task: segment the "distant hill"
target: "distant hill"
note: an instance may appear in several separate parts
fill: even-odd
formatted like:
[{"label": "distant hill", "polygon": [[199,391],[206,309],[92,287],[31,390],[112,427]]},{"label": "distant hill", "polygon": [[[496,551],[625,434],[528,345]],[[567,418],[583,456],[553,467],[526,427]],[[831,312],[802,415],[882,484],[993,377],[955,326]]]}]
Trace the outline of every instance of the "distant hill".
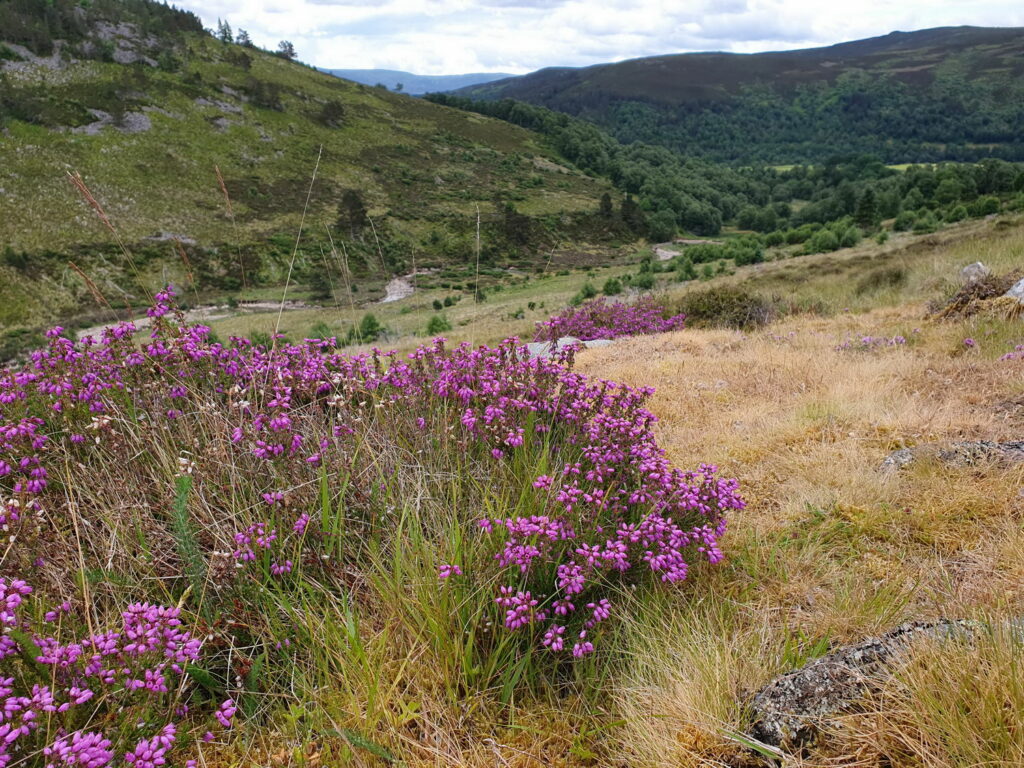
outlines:
[{"label": "distant hill", "polygon": [[892,162],[980,159],[985,156],[1024,159],[1024,28],[955,27],[903,32],[821,48],[756,54],[692,53],[645,58],[578,69],[550,68],[520,77],[462,89],[458,94],[480,99],[512,98],[576,115],[606,128],[623,141],[644,141],[722,161],[786,163],[820,161],[836,153],[873,152]]},{"label": "distant hill", "polygon": [[[613,190],[611,184],[576,171],[541,136],[511,124],[339,79],[258,49],[224,43],[205,33],[197,17],[145,0],[91,3],[0,3],[0,333],[66,316],[94,302],[85,275],[110,302],[144,303],[146,291],[170,279],[185,286],[191,295],[219,296],[283,283],[301,221],[305,232],[291,278],[304,286],[327,283],[325,269],[340,283],[330,241],[346,252],[361,298],[412,266],[453,270],[453,283],[473,260],[477,211],[483,212],[485,268],[531,267],[561,241],[586,242],[602,195]],[[127,256],[82,193],[68,179],[78,172],[126,245]]]},{"label": "distant hill", "polygon": [[367,85],[375,86],[381,84],[391,90],[401,86],[402,92],[412,95],[421,95],[433,92],[446,92],[509,78],[515,76],[507,73],[477,73],[433,76],[419,75],[403,71],[383,69],[323,69],[323,71],[344,79]]}]

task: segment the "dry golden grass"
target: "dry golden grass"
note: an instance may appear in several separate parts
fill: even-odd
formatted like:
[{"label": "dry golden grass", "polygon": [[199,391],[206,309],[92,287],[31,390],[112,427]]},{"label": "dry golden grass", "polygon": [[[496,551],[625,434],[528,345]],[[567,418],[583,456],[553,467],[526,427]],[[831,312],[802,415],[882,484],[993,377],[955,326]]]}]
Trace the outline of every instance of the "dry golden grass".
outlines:
[{"label": "dry golden grass", "polygon": [[[1024,409],[1019,409],[1024,367],[995,359],[1013,339],[1024,341],[1020,321],[981,319],[939,324],[926,320],[920,303],[828,318],[796,317],[750,336],[732,331],[687,331],[635,339],[580,355],[580,369],[592,375],[657,388],[649,406],[661,420],[659,439],[677,466],[710,462],[741,478],[750,506],[733,518],[724,546],[728,559],[714,574],[702,574],[692,593],[654,616],[649,609],[637,615],[629,640],[636,649],[612,687],[617,705],[628,724],[619,735],[625,760],[637,765],[735,764],[736,749],[726,734],[742,727],[742,699],[772,677],[835,645],[887,630],[906,619],[1020,616],[1024,608],[1024,467],[952,467],[925,460],[900,473],[879,472],[880,461],[895,448],[929,442],[1022,438]],[[972,688],[956,690],[960,675],[923,662],[916,676],[898,689],[899,703],[871,722],[882,742],[899,746],[875,751],[866,763],[864,744],[850,742],[847,753],[813,755],[806,764],[881,765],[885,754],[893,765],[963,765],[941,735],[927,746],[925,712],[906,733],[902,724],[926,697],[944,693],[934,712],[980,694]],[[835,350],[847,337],[906,335],[908,345],[870,350]],[[965,734],[967,720],[948,739],[985,741],[982,734]],[[962,339],[989,333],[978,349],[965,349]],[[993,674],[984,695],[993,696],[1005,674]],[[1024,712],[1009,716],[1016,729],[1024,729]],[[953,659],[980,650],[952,650]]]}]

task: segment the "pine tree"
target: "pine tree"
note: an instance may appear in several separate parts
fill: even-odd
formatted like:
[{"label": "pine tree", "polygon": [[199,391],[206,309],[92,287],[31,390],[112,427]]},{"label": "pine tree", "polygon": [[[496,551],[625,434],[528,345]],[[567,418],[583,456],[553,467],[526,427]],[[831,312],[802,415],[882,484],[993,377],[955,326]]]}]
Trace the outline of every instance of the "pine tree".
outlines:
[{"label": "pine tree", "polygon": [[360,193],[356,190],[348,189],[343,194],[338,209],[337,227],[341,230],[347,229],[351,237],[356,238],[369,222],[367,212]]},{"label": "pine tree", "polygon": [[288,60],[294,60],[297,55],[294,45],[290,41],[282,40],[278,46],[277,55]]},{"label": "pine tree", "polygon": [[879,217],[878,206],[874,191],[869,186],[861,196],[857,204],[856,211],[854,217],[856,222],[864,229],[871,229],[877,224]]},{"label": "pine tree", "polygon": [[226,44],[231,43],[234,38],[231,28],[228,22],[225,20],[218,19],[216,37],[222,42]]}]

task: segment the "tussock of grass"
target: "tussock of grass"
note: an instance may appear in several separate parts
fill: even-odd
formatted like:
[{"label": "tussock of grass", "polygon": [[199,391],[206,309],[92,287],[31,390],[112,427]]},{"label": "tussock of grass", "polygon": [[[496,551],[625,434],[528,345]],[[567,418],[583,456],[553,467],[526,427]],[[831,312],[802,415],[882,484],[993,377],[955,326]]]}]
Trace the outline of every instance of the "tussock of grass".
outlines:
[{"label": "tussock of grass", "polygon": [[[743,726],[743,697],[777,675],[834,646],[887,630],[908,619],[977,617],[997,622],[1024,611],[1022,534],[1024,467],[953,467],[926,460],[897,475],[878,472],[880,461],[895,448],[929,442],[1021,438],[1022,422],[1008,419],[999,405],[1022,391],[1019,367],[996,358],[1024,334],[1013,320],[977,317],[947,324],[927,321],[920,303],[829,317],[795,317],[753,334],[697,329],[631,340],[629,345],[588,351],[579,360],[584,370],[656,387],[652,408],[660,418],[660,437],[674,460],[684,462],[700,456],[745,479],[751,505],[730,524],[727,561],[711,575],[712,590],[690,593],[668,611],[645,601],[630,627],[621,674],[610,686],[628,725],[618,737],[625,758],[635,765],[730,764],[737,748],[728,735]],[[1020,760],[1021,709],[1012,703],[1020,684],[1008,680],[1020,653],[1003,641],[925,655],[904,672],[856,738],[808,760],[807,765],[854,765],[1013,765]],[[864,351],[835,349],[846,336],[906,334],[908,345]],[[967,671],[980,664],[985,668],[981,681],[969,684]],[[986,342],[964,352],[963,338],[983,336]],[[907,286],[919,284],[920,273],[911,271]]]},{"label": "tussock of grass", "polygon": [[1024,730],[1019,726],[1024,703],[1024,636],[1020,624],[997,623],[995,630],[928,642],[900,667],[890,684],[870,700],[868,713],[845,719],[839,732],[832,736],[844,753],[855,755],[861,764],[872,765],[881,762],[904,765],[923,765],[947,768],[962,766],[1010,766],[1024,764]]}]

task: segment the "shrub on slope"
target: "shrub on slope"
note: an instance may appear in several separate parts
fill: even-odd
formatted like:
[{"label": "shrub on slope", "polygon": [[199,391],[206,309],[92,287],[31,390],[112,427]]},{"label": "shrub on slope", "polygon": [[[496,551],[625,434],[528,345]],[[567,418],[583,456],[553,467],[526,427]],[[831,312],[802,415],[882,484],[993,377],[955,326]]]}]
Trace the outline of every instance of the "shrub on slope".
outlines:
[{"label": "shrub on slope", "polygon": [[535,336],[535,341],[547,341],[569,336],[583,340],[610,339],[626,336],[662,333],[683,327],[685,315],[681,314],[669,316],[666,309],[648,297],[631,304],[619,302],[611,303],[602,298],[593,299],[577,307],[569,307],[564,312],[538,324]]},{"label": "shrub on slope", "polygon": [[[446,347],[442,339],[399,360],[395,352],[346,357],[318,340],[260,347],[242,339],[212,344],[208,329],[176,321],[171,292],[162,292],[152,310],[153,332],[139,347],[128,323],[76,344],[56,329],[27,365],[0,376],[2,522],[16,542],[2,554],[3,573],[32,584],[40,598],[67,603],[67,627],[98,622],[141,600],[177,605],[207,639],[193,660],[202,691],[179,685],[153,705],[167,723],[186,701],[200,714],[228,696],[248,719],[262,716],[276,696],[318,697],[325,688],[356,691],[356,668],[377,636],[402,637],[403,627],[381,628],[378,617],[401,615],[443,668],[449,696],[460,697],[468,690],[511,690],[560,679],[559,667],[593,652],[615,612],[615,589],[624,584],[681,581],[695,561],[718,562],[726,513],[742,506],[735,481],[718,479],[713,466],[687,472],[671,467],[654,439],[646,391],[590,379],[572,371],[571,359],[535,360],[512,340],[494,348]],[[31,658],[34,627],[19,622],[18,652],[0,661],[0,672],[14,680],[6,696],[28,698],[42,671]],[[103,725],[123,741],[122,722],[113,714]],[[239,648],[248,660],[244,675],[237,672]]]}]

